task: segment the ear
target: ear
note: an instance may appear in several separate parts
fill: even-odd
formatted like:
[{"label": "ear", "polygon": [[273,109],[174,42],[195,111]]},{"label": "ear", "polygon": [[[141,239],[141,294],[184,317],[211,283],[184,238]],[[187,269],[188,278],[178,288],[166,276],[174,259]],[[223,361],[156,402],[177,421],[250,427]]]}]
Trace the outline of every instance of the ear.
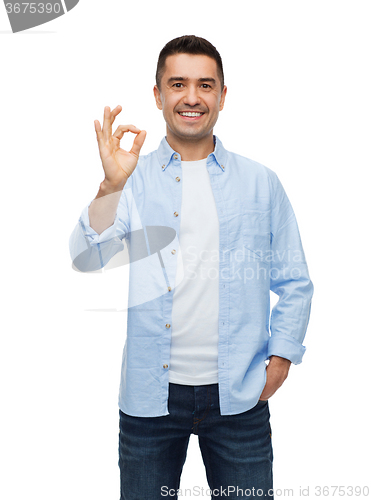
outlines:
[{"label": "ear", "polygon": [[220,112],[223,109],[226,95],[227,91],[227,87],[224,85],[221,95],[219,109]]},{"label": "ear", "polygon": [[154,95],[158,109],[162,110],[162,103],[160,90],[158,89],[157,85],[155,85],[153,91],[154,91]]}]

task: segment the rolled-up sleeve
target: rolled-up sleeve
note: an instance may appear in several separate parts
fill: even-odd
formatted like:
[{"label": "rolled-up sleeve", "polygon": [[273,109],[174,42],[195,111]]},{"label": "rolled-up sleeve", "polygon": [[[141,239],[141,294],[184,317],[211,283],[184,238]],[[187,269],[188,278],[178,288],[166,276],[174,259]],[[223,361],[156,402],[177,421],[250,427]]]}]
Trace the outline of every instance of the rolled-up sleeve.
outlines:
[{"label": "rolled-up sleeve", "polygon": [[82,272],[90,272],[98,270],[104,267],[113,256],[124,249],[124,240],[129,231],[129,220],[127,202],[124,189],[121,196],[113,224],[99,235],[90,225],[89,214],[88,212],[91,202],[84,208],[76,225],[69,239],[69,249],[74,268]]},{"label": "rolled-up sleeve", "polygon": [[274,355],[288,359],[294,364],[300,364],[306,349],[303,342],[306,333],[310,314],[313,291],[313,285],[310,279],[297,223],[295,215],[290,202],[279,179],[273,171],[269,170],[272,203],[271,222],[270,289],[280,297],[272,310],[270,318],[270,336],[268,348],[268,357]]}]

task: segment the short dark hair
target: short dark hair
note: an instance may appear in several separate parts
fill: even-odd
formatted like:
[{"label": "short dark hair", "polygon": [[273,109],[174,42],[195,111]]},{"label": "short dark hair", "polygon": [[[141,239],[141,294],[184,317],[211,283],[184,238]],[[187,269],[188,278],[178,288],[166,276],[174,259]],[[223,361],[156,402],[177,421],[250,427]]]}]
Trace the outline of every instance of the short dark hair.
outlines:
[{"label": "short dark hair", "polygon": [[221,56],[217,50],[210,42],[203,38],[192,35],[186,35],[174,39],[170,41],[164,46],[159,55],[156,73],[156,84],[159,89],[161,81],[165,68],[166,58],[169,56],[183,53],[197,55],[205,55],[210,57],[216,61],[217,65],[218,74],[221,84],[222,90],[224,86],[224,74]]}]

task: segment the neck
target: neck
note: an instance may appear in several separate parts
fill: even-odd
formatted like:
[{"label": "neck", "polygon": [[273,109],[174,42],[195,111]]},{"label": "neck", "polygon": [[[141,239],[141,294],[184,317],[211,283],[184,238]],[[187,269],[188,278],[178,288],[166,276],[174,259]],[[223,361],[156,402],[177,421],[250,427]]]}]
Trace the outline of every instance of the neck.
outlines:
[{"label": "neck", "polygon": [[172,149],[177,152],[181,155],[182,161],[195,161],[207,158],[208,155],[213,152],[215,148],[213,140],[213,135],[212,131],[207,137],[200,139],[194,139],[184,140],[184,138],[179,138],[175,136],[167,129],[167,133],[166,137],[167,141]]}]

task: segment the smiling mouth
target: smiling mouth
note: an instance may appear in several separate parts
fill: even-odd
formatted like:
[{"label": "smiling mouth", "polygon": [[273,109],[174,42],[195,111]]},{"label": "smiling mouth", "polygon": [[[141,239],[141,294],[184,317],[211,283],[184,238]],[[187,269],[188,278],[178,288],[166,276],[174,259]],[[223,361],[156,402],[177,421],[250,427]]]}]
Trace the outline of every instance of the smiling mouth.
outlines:
[{"label": "smiling mouth", "polygon": [[205,113],[199,112],[178,112],[179,115],[184,117],[193,118],[202,116]]}]

